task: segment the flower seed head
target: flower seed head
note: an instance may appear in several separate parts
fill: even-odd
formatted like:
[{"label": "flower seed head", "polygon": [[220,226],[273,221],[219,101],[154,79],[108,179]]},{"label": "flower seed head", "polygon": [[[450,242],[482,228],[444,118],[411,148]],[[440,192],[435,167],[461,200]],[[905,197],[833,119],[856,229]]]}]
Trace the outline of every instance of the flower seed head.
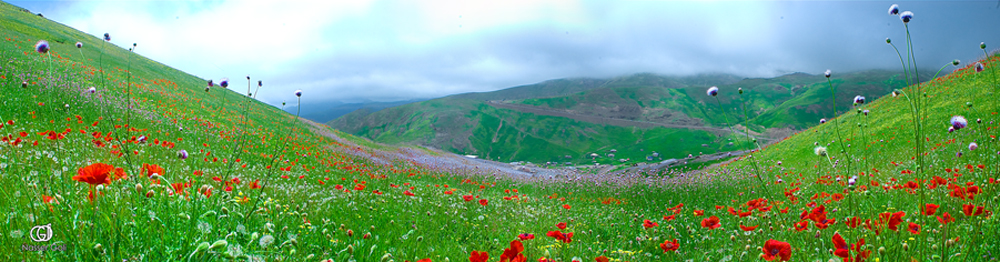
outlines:
[{"label": "flower seed head", "polygon": [[78,48],[82,48],[83,45],[82,42],[76,42],[75,46]]},{"label": "flower seed head", "polygon": [[40,40],[40,41],[36,43],[35,48],[36,52],[41,53],[47,53],[49,51],[50,47],[48,42],[44,40]]},{"label": "flower seed head", "polygon": [[819,156],[826,156],[827,154],[827,148],[825,147],[819,146],[815,148],[814,149],[814,154],[818,155]]},{"label": "flower seed head", "polygon": [[717,96],[719,90],[716,86],[712,86],[707,90],[707,94],[714,97],[715,96]]},{"label": "flower seed head", "polygon": [[830,71],[829,69],[825,71],[824,74],[826,78],[830,78],[831,76],[831,69]]},{"label": "flower seed head", "polygon": [[905,11],[901,13],[900,13],[899,17],[904,23],[905,24],[909,22],[913,18],[914,14],[910,11]]},{"label": "flower seed head", "polygon": [[894,4],[892,5],[891,5],[888,11],[888,14],[891,15],[898,15],[899,13],[899,6],[898,4]]}]

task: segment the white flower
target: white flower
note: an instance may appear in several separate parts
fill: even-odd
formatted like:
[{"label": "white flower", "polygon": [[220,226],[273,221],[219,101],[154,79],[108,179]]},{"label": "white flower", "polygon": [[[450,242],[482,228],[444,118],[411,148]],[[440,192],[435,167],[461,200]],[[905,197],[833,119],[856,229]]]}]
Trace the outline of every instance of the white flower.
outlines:
[{"label": "white flower", "polygon": [[707,94],[711,96],[717,96],[719,90],[718,87],[714,86],[712,86],[707,90]]},{"label": "white flower", "polygon": [[955,130],[959,130],[967,126],[968,123],[966,119],[962,116],[953,116],[950,121]]},{"label": "white flower", "polygon": [[90,87],[89,89],[88,87],[88,92],[90,93],[94,93],[96,92],[96,88],[94,87]]},{"label": "white flower", "polygon": [[825,77],[829,78],[830,76],[831,78],[831,69],[830,71],[829,69],[824,72]]},{"label": "white flower", "polygon": [[905,11],[901,13],[900,12],[899,18],[905,23],[903,24],[907,23],[913,18],[914,14],[910,11]]},{"label": "white flower", "polygon": [[265,235],[259,240],[259,244],[262,248],[266,248],[270,245],[275,241],[274,237],[270,235]]}]

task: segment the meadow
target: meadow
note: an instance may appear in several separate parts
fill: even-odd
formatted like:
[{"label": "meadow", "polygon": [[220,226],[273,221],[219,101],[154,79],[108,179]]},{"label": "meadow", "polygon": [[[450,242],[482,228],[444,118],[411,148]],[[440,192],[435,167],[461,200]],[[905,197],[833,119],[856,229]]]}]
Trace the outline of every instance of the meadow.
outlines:
[{"label": "meadow", "polygon": [[[313,123],[256,100],[252,94],[270,85],[248,76],[223,76],[210,82],[142,57],[142,42],[122,48],[2,2],[0,26],[0,137],[0,194],[4,223],[0,224],[0,260],[15,261],[709,261],[995,261],[1000,251],[1000,222],[994,214],[998,205],[998,91],[997,55],[986,56],[987,47],[969,43],[969,52],[983,52],[983,60],[944,66],[953,74],[901,85],[891,94],[848,94],[882,98],[856,103],[840,116],[831,110],[825,122],[765,148],[749,139],[737,140],[736,146],[759,151],[701,172],[621,173],[601,175],[531,176],[465,164],[440,152],[378,144]],[[39,242],[35,226],[50,225],[52,238]],[[286,95],[289,103],[309,94],[307,90]],[[884,18],[900,24],[898,16]],[[749,121],[746,117],[723,121]]]}]

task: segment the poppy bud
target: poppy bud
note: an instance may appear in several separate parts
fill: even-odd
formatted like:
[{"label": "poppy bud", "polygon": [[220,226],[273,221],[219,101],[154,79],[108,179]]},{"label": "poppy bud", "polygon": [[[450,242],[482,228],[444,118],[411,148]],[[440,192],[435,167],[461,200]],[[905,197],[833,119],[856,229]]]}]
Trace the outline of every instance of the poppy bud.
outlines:
[{"label": "poppy bud", "polygon": [[886,38],[886,40],[885,40],[887,44],[891,44],[891,39],[890,38]]},{"label": "poppy bud", "polygon": [[955,60],[954,59],[952,63],[955,67],[956,66],[960,64],[960,60],[956,59]]},{"label": "poppy bud", "polygon": [[387,253],[385,254],[381,257],[380,262],[385,262],[389,261],[390,257],[391,259],[391,254]]},{"label": "poppy bud", "polygon": [[908,251],[909,247],[910,246],[906,243],[903,243],[903,247],[904,251]]},{"label": "poppy bud", "polygon": [[353,230],[349,230],[351,229],[347,230],[347,235],[350,237],[352,237],[354,233]]},{"label": "poppy bud", "polygon": [[93,246],[93,250],[98,252],[102,252],[104,251],[103,246],[99,243],[98,243]]},{"label": "poppy bud", "polygon": [[738,88],[738,92],[739,94],[743,94],[743,89],[742,88]]},{"label": "poppy bud", "polygon": [[220,248],[224,248],[229,245],[227,241],[223,239],[224,240],[219,240],[213,243],[209,248],[209,250],[215,250]]},{"label": "poppy bud", "polygon": [[135,185],[136,190],[138,193],[142,193],[143,187],[141,183],[136,183],[136,187]]},{"label": "poppy bud", "polygon": [[368,239],[372,236],[371,235],[370,233],[366,233],[363,235],[363,239]]},{"label": "poppy bud", "polygon": [[199,253],[209,249],[210,245],[208,242],[201,242],[197,247],[194,253]]},{"label": "poppy bud", "polygon": [[26,81],[23,81],[21,86],[22,88],[26,88],[28,84]]},{"label": "poppy bud", "polygon": [[884,247],[879,247],[878,251],[877,251],[879,255],[884,255],[884,254],[886,250]]},{"label": "poppy bud", "polygon": [[353,254],[354,250],[354,249],[353,245],[348,245],[346,249],[347,253],[352,254]]},{"label": "poppy bud", "polygon": [[148,198],[154,197],[155,193],[152,189],[148,191],[146,191],[148,192],[144,195]]},{"label": "poppy bud", "polygon": [[981,42],[980,47],[980,48],[984,50],[986,47],[985,43],[983,42]]},{"label": "poppy bud", "polygon": [[944,243],[946,243],[946,247],[951,248],[953,245],[954,247],[955,241],[953,239],[949,239]]}]

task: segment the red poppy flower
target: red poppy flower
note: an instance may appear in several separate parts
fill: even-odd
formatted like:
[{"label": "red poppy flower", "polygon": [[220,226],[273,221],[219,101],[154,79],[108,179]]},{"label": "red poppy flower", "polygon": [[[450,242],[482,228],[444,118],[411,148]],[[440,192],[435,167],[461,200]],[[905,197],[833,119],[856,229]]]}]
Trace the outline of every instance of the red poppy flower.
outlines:
[{"label": "red poppy flower", "polygon": [[951,222],[953,222],[956,220],[947,212],[945,212],[942,216],[938,216],[937,219],[940,223],[945,224],[945,225]]},{"label": "red poppy flower", "polygon": [[934,204],[926,204],[925,208],[923,211],[923,215],[930,216],[934,215],[936,212],[936,210],[941,206]]},{"label": "red poppy flower", "polygon": [[524,251],[523,245],[519,240],[515,240],[510,243],[510,248],[506,248],[503,252],[500,257],[500,262],[527,262],[527,259],[520,253]]},{"label": "red poppy flower", "polygon": [[470,256],[468,261],[472,262],[487,262],[489,258],[487,252],[473,251],[472,252]]},{"label": "red poppy flower", "polygon": [[568,210],[572,207],[570,205],[566,204],[565,203],[562,207],[567,210]]},{"label": "red poppy flower", "polygon": [[705,228],[711,229],[715,229],[721,226],[720,222],[718,217],[714,216],[701,220],[701,226]]},{"label": "red poppy flower", "polygon": [[752,231],[758,228],[759,226],[760,225],[750,227],[742,225],[739,225],[740,228],[744,231]]},{"label": "red poppy flower", "polygon": [[564,233],[560,231],[548,231],[547,236],[555,238],[557,240],[561,241],[565,243],[571,243],[572,239],[573,233]]},{"label": "red poppy flower", "polygon": [[464,195],[462,196],[464,200],[464,201],[469,202],[469,201],[473,201],[474,199],[475,198],[471,195]]},{"label": "red poppy flower", "polygon": [[165,170],[161,167],[157,165],[153,164],[148,164],[144,163],[142,166],[142,173],[146,175],[147,179],[155,173],[161,176],[165,176]]},{"label": "red poppy flower", "polygon": [[562,230],[566,229],[567,225],[565,222],[561,222],[557,224],[556,223],[556,227],[560,229],[561,230]]},{"label": "red poppy flower", "polygon": [[674,220],[676,215],[671,215],[669,216],[665,216],[662,218],[666,221],[670,221]]},{"label": "red poppy flower", "polygon": [[123,168],[117,167],[114,171],[114,175],[113,180],[126,180],[128,179],[128,175],[125,172]]},{"label": "red poppy flower", "polygon": [[694,215],[696,216],[700,216],[704,215],[704,210],[694,210]]},{"label": "red poppy flower", "polygon": [[259,184],[259,179],[258,179],[253,182],[249,184],[249,188],[252,189],[258,189],[262,187]]},{"label": "red poppy flower", "polygon": [[415,194],[408,190],[406,190],[402,193],[405,195],[410,196],[415,196]]},{"label": "red poppy flower", "polygon": [[814,222],[821,223],[826,220],[827,212],[825,211],[825,207],[824,205],[820,205],[812,210],[808,215],[808,218],[814,221]]},{"label": "red poppy flower", "polygon": [[[889,229],[894,231],[898,231],[898,225],[903,222],[902,217],[906,216],[905,215],[905,212],[901,211],[895,213],[891,213],[889,216],[888,223],[888,227]],[[885,214],[889,214],[887,213],[883,213],[883,215]]]},{"label": "red poppy flower", "polygon": [[833,236],[832,240],[834,244],[835,249],[834,254],[837,256],[845,259],[845,262],[850,257],[849,248],[846,242],[841,235],[837,231]]},{"label": "red poppy flower", "polygon": [[921,226],[918,224],[911,222],[910,222],[908,226],[908,231],[913,234],[920,234]]},{"label": "red poppy flower", "polygon": [[654,227],[658,226],[658,223],[650,221],[651,220],[646,219],[643,223],[644,228],[648,229]]},{"label": "red poppy flower", "polygon": [[677,239],[673,239],[673,242],[666,240],[662,243],[660,245],[661,249],[665,252],[664,253],[672,251],[676,251],[679,247],[679,243],[678,243]]},{"label": "red poppy flower", "polygon": [[967,216],[976,216],[982,214],[984,210],[984,206],[977,206],[970,204],[964,204],[963,207],[963,213]]},{"label": "red poppy flower", "polygon": [[110,184],[110,180],[108,175],[112,173],[114,169],[113,166],[107,164],[101,163],[97,163],[89,165],[83,168],[78,169],[78,175],[71,178],[80,182],[84,182],[93,185],[106,184]]},{"label": "red poppy flower", "polygon": [[803,231],[807,229],[808,227],[808,220],[804,220],[794,224],[795,229],[798,231]]},{"label": "red poppy flower", "polygon": [[609,259],[607,257],[603,256],[600,256],[594,259],[596,260],[594,261],[599,262],[609,262]]},{"label": "red poppy flower", "polygon": [[763,259],[767,261],[771,261],[777,258],[781,261],[788,261],[791,256],[791,248],[789,243],[771,239],[766,241],[762,249],[764,254]]},{"label": "red poppy flower", "polygon": [[486,199],[480,199],[479,202],[479,204],[483,206],[487,206],[488,204],[488,200]]},{"label": "red poppy flower", "polygon": [[850,227],[853,228],[855,228],[860,225],[862,221],[861,220],[860,218],[855,216],[856,217],[849,218],[845,220],[845,224]]},{"label": "red poppy flower", "polygon": [[518,235],[518,238],[522,241],[534,239],[536,237],[532,234],[524,233]]}]

